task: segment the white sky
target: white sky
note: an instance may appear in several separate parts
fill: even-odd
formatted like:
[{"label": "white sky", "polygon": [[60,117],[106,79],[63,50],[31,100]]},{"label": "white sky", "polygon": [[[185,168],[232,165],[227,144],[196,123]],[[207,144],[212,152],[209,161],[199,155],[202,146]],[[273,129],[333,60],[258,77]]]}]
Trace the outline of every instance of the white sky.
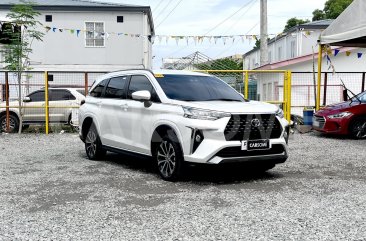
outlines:
[{"label": "white sky", "polygon": [[[101,1],[139,5],[151,6],[153,14],[156,35],[205,35],[206,33],[245,5],[243,9],[206,35],[230,35],[259,34],[260,9],[259,4],[260,0],[132,0],[98,0]],[[217,44],[205,42],[195,45],[193,40],[190,40],[188,47],[185,40],[180,40],[178,46],[175,40],[171,39],[167,45],[164,40],[160,43],[156,40],[153,46],[153,68],[161,68],[162,58],[171,57],[184,57],[196,51],[199,51],[212,58],[216,58],[228,56],[236,54],[243,54],[253,48],[254,42],[245,41],[244,43],[238,38],[235,42],[229,41],[224,45],[222,41],[218,41]],[[311,20],[313,10],[318,8],[323,9],[326,0],[268,0],[268,31],[270,34],[281,33],[287,20],[292,17]],[[179,3],[175,10],[172,9]],[[171,15],[167,16],[171,11]]]}]

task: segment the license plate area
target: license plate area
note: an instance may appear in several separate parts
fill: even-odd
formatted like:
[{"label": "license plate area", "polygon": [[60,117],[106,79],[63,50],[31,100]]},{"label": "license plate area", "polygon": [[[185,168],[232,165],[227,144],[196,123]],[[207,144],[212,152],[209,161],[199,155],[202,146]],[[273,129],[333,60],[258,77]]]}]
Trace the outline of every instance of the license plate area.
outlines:
[{"label": "license plate area", "polygon": [[267,150],[271,148],[270,141],[271,140],[266,139],[264,140],[252,140],[242,141],[241,144],[241,150],[245,150],[249,151],[256,150]]}]

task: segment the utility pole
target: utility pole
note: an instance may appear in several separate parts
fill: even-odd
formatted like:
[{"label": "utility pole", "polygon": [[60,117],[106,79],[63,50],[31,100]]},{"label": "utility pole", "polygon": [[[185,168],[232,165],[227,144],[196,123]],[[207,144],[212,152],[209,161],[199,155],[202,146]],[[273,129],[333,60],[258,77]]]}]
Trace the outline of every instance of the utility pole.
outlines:
[{"label": "utility pole", "polygon": [[267,12],[267,0],[260,0],[260,66],[262,66],[268,64],[268,39],[267,41],[268,35],[268,31]]}]

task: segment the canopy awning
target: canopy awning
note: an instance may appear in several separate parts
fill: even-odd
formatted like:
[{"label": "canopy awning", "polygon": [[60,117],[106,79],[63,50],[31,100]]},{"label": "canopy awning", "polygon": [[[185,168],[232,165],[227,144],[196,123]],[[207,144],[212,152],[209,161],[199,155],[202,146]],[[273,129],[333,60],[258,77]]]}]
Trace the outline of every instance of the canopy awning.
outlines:
[{"label": "canopy awning", "polygon": [[356,47],[366,47],[366,0],[354,0],[344,12],[325,30],[323,32],[320,37],[320,44],[327,44],[335,46]]}]

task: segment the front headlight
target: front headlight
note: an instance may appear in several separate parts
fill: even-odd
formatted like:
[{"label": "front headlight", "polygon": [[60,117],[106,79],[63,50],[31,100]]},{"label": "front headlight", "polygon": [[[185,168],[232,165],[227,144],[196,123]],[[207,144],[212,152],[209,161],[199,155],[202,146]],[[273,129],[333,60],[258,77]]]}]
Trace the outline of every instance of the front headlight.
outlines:
[{"label": "front headlight", "polygon": [[187,118],[193,119],[208,120],[215,120],[226,117],[231,117],[231,115],[230,113],[214,111],[201,109],[191,107],[187,107],[183,106],[184,113],[184,117]]},{"label": "front headlight", "polygon": [[284,113],[282,109],[281,108],[278,108],[277,112],[276,110],[276,116],[280,118],[284,118]]},{"label": "front headlight", "polygon": [[339,119],[347,117],[353,114],[349,112],[342,112],[337,114],[331,115],[329,115],[328,118],[331,119]]}]

